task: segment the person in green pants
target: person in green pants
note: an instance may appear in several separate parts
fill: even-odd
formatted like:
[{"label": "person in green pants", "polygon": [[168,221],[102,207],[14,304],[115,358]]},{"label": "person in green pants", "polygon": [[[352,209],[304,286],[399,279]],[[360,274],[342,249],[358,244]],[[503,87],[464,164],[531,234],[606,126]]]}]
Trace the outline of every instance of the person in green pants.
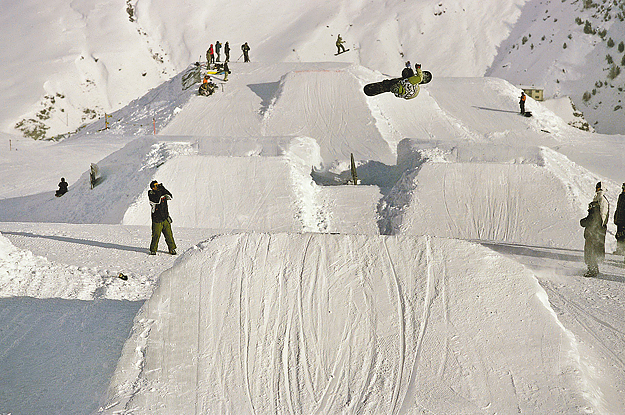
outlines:
[{"label": "person in green pants", "polygon": [[150,255],[156,255],[161,232],[164,235],[170,255],[176,255],[176,247],[171,226],[172,221],[169,215],[167,201],[172,199],[172,194],[161,184],[156,181],[151,181],[148,196],[151,208],[152,230],[152,237],[150,247]]}]

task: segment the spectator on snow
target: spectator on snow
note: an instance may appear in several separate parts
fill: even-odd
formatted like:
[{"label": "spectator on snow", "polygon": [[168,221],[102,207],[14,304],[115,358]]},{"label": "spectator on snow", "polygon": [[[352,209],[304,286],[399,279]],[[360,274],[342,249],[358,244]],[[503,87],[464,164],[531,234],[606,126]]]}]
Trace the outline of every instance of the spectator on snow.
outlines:
[{"label": "spectator on snow", "polygon": [[214,63],[214,51],[213,44],[210,44],[210,46],[208,50],[207,51],[207,65]]},{"label": "spectator on snow", "polygon": [[344,46],[342,44],[346,42],[342,39],[340,34],[339,33],[336,42],[337,51],[337,55],[346,51]]},{"label": "spectator on snow", "polygon": [[247,42],[246,42],[241,46],[242,52],[243,50],[244,61],[245,63],[250,62],[249,56],[249,52],[250,48]]},{"label": "spectator on snow", "polygon": [[220,52],[222,44],[218,41],[216,41],[215,46],[215,51],[217,56],[216,59],[217,62],[220,62]]},{"label": "spectator on snow", "polygon": [[601,182],[596,183],[596,193],[592,201],[597,201],[599,205],[601,218],[603,226],[607,226],[608,221],[609,209],[609,203],[603,191]]},{"label": "spectator on snow", "polygon": [[402,71],[401,77],[404,78],[409,78],[415,75],[415,74],[412,68],[411,69],[411,65],[410,61],[408,61],[405,63],[405,67]]},{"label": "spectator on snow", "polygon": [[588,211],[588,216],[580,220],[580,225],[585,228],[584,233],[585,244],[584,247],[584,261],[587,265],[588,269],[584,276],[587,277],[596,277],[599,272],[598,264],[603,261],[605,254],[605,242],[606,228],[602,222],[599,204],[597,201],[593,201],[589,204]]},{"label": "spectator on snow", "polygon": [[164,235],[170,255],[176,255],[176,247],[171,226],[172,221],[169,215],[167,201],[172,199],[172,194],[161,184],[156,181],[152,181],[148,193],[149,202],[151,207],[152,231],[152,237],[150,247],[150,255],[156,255],[161,232]]},{"label": "spectator on snow", "polygon": [[230,58],[230,48],[229,43],[227,40],[224,45],[225,61],[225,62],[229,62]]},{"label": "spectator on snow", "polygon": [[519,104],[520,106],[520,114],[524,115],[525,113],[525,108],[526,96],[524,92],[521,93]]},{"label": "spectator on snow", "polygon": [[622,193],[620,194],[618,199],[614,217],[614,222],[617,227],[617,231],[615,236],[617,241],[617,250],[613,253],[620,255],[625,255],[625,183],[623,183],[622,188]]},{"label": "spectator on snow", "polygon": [[58,185],[59,189],[56,191],[55,196],[58,197],[62,196],[63,195],[68,192],[68,184],[62,176]]}]

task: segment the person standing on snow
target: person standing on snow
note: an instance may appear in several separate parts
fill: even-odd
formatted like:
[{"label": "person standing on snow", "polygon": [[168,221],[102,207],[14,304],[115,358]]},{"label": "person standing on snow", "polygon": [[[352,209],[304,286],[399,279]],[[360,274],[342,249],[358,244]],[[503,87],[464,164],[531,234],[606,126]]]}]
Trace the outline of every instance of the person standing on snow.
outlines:
[{"label": "person standing on snow", "polygon": [[339,33],[336,42],[337,51],[337,55],[346,51],[344,46],[342,44],[346,42],[342,39],[340,34]]},{"label": "person standing on snow", "polygon": [[614,222],[617,227],[617,231],[615,236],[617,241],[617,250],[613,253],[620,255],[625,255],[625,183],[623,183],[622,188],[622,193],[620,194],[618,199],[614,217]]},{"label": "person standing on snow", "polygon": [[225,62],[229,62],[230,58],[230,48],[229,43],[227,40],[224,45],[225,61]]},{"label": "person standing on snow", "polygon": [[242,51],[243,51],[244,61],[246,63],[250,62],[249,56],[249,52],[250,48],[246,41],[241,47]]},{"label": "person standing on snow", "polygon": [[213,44],[210,44],[210,46],[208,50],[207,51],[207,67],[209,67],[211,63],[214,63],[214,51]]},{"label": "person standing on snow", "polygon": [[152,181],[148,193],[149,202],[151,207],[152,231],[152,237],[150,247],[150,255],[156,255],[161,232],[164,235],[170,255],[176,255],[176,247],[171,226],[172,221],[169,215],[167,201],[172,199],[172,194],[161,184],[156,181]]},{"label": "person standing on snow", "polygon": [[420,88],[419,84],[420,84],[423,78],[423,75],[420,64],[416,64],[415,67],[416,71],[416,75],[412,76],[408,78],[404,78],[392,85],[390,90],[397,97],[407,99],[411,99],[415,97],[419,94]]},{"label": "person standing on snow", "polygon": [[217,56],[216,59],[217,62],[220,62],[220,54],[221,46],[222,46],[220,42],[218,41],[216,41],[215,46],[215,51]]},{"label": "person standing on snow", "polygon": [[600,181],[596,185],[596,192],[593,200],[599,204],[600,212],[602,223],[604,227],[607,226],[609,213],[609,202],[602,189],[602,185]]},{"label": "person standing on snow", "polygon": [[410,61],[408,61],[405,63],[405,67],[402,71],[401,77],[404,78],[409,78],[416,75],[415,74],[413,70],[412,70]]},{"label": "person standing on snow", "polygon": [[519,104],[520,106],[520,114],[524,115],[525,113],[525,108],[526,96],[524,92],[521,93]]},{"label": "person standing on snow", "polygon": [[588,269],[584,276],[587,277],[596,277],[599,272],[599,268],[598,264],[604,260],[605,254],[605,242],[606,228],[603,224],[600,211],[599,202],[593,201],[589,204],[588,211],[588,216],[580,220],[580,225],[585,228],[584,233],[585,244],[584,247],[584,261],[587,265]]}]

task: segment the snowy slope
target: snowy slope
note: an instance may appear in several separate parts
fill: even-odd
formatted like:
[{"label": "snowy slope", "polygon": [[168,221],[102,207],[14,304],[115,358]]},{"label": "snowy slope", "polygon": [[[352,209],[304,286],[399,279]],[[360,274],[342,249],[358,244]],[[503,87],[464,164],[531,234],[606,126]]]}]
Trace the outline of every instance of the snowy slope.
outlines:
[{"label": "snowy slope", "polygon": [[[585,280],[580,219],[600,179],[614,208],[624,162],[622,137],[585,133],[571,127],[538,102],[527,104],[536,116],[530,119],[515,114],[519,88],[496,78],[436,78],[408,103],[387,95],[370,98],[340,95],[344,84],[357,88],[384,75],[356,65],[255,63],[241,68],[215,96],[204,98],[183,87],[183,73],[115,113],[110,131],[102,131],[102,121],[55,145],[45,145],[55,159],[37,164],[43,147],[20,142],[18,151],[0,147],[1,199],[0,293],[7,329],[16,318],[22,321],[0,345],[0,369],[21,379],[19,390],[6,378],[0,378],[0,412],[79,413],[137,408],[135,413],[185,411],[186,405],[219,412],[252,406],[277,412],[336,411],[407,412],[429,408],[452,413],[532,412],[537,413],[622,413],[625,387],[623,262],[620,256],[608,255],[599,278]],[[146,255],[150,233],[145,191],[153,178],[163,181],[175,195],[169,204],[181,257]],[[110,351],[97,357],[87,351],[104,333],[111,332]],[[71,172],[70,192],[61,198],[52,196],[58,175]],[[104,177],[90,190],[86,172],[90,161],[98,161]],[[347,185],[350,153],[356,153],[360,186]],[[21,358],[51,339],[54,348],[41,347],[33,362]],[[289,118],[275,119],[274,107],[292,111]],[[230,111],[240,111],[241,123],[221,117]],[[342,123],[321,124],[335,110]],[[456,238],[489,238],[470,242],[433,236],[424,232]],[[455,226],[463,231],[478,220],[480,226],[471,232],[448,231]],[[608,250],[612,250],[614,229],[609,225]],[[155,115],[157,135],[148,135]],[[126,282],[116,277],[120,271],[130,276]],[[76,376],[73,367],[90,369]],[[48,393],[38,393],[39,385],[46,385]]]},{"label": "snowy slope", "polygon": [[[406,60],[421,62],[438,76],[495,76],[507,79],[515,84],[534,84],[545,87],[547,98],[571,95],[577,106],[608,132],[621,132],[618,122],[624,111],[614,109],[622,98],[617,79],[606,83],[609,66],[604,59],[610,53],[618,67],[623,53],[616,51],[623,31],[617,16],[621,5],[612,7],[602,0],[599,7],[585,8],[577,1],[535,3],[525,0],[490,0],[477,3],[467,0],[421,0],[409,2],[394,0],[290,1],[188,1],[181,5],[161,0],[119,0],[104,2],[89,0],[68,4],[55,0],[42,5],[36,2],[10,0],[0,18],[0,36],[9,47],[0,50],[1,95],[7,98],[0,108],[0,131],[48,138],[75,131],[78,127],[119,109],[198,60],[204,60],[209,44],[230,42],[232,63],[241,61],[241,43],[250,42],[252,62],[344,62],[360,64],[387,74],[397,74]],[[584,34],[576,18],[592,21],[595,31],[607,30],[606,36]],[[336,57],[334,44],[338,33],[346,40],[350,52]],[[583,105],[582,94],[597,89],[591,101]],[[608,38],[614,38],[617,46],[607,47]],[[21,131],[14,128],[19,121],[25,122]],[[593,86],[599,80],[603,87]]]},{"label": "snowy slope", "polygon": [[[578,351],[573,337],[559,324],[546,302],[546,295],[530,271],[483,248],[459,241],[429,238],[351,236],[312,234],[246,234],[218,237],[187,253],[176,266],[162,276],[159,286],[138,317],[132,338],[126,345],[112,386],[114,395],[105,413],[165,413],[342,412],[409,413],[416,411],[471,413],[490,412],[569,413],[594,397],[575,360]],[[535,390],[551,389],[551,395],[536,395]],[[499,307],[503,297],[510,307]]]}]

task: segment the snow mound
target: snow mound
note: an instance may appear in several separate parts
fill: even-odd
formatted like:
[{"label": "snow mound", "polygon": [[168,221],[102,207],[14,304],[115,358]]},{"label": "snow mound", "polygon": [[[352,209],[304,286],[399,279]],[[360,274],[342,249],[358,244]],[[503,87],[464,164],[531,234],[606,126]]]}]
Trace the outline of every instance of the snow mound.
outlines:
[{"label": "snow mound", "polygon": [[530,164],[468,163],[425,163],[417,173],[405,178],[387,199],[386,216],[391,233],[423,234],[454,238],[488,240],[545,246],[577,248],[583,239],[582,230],[578,221],[584,215],[573,202],[564,184],[546,168]]},{"label": "snow mound", "polygon": [[[569,413],[586,405],[581,398],[582,379],[575,367],[578,354],[574,338],[558,322],[537,280],[526,268],[483,247],[463,241],[423,237],[401,237],[313,234],[236,234],[215,237],[189,251],[163,275],[155,292],[137,317],[131,338],[126,344],[111,385],[110,404],[103,413],[131,412],[138,414],[173,413],[265,413],[269,412],[330,413],[345,411],[360,413],[411,413],[426,409],[437,414],[452,408],[459,413],[478,413],[487,409],[493,413]],[[548,388],[549,394],[534,393]]]},{"label": "snow mound", "polygon": [[377,129],[361,85],[353,74],[348,70],[311,70],[309,71],[295,71],[287,74],[282,78],[274,101],[265,114],[265,122],[267,131],[274,135],[291,135],[295,133],[315,138],[319,143],[324,161],[329,163],[337,159],[348,160],[352,151],[356,159],[368,159],[374,154],[377,160],[388,163],[394,162],[393,150]]}]

